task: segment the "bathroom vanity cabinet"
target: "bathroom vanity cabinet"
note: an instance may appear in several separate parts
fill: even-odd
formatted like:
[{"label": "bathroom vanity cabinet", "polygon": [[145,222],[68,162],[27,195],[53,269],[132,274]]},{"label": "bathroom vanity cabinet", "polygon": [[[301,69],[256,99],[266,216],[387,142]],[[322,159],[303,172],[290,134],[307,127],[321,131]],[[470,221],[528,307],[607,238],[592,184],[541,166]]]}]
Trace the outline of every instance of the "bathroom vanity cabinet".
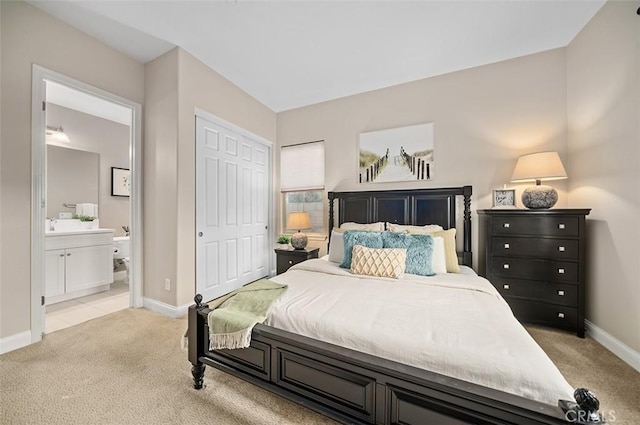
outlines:
[{"label": "bathroom vanity cabinet", "polygon": [[46,284],[45,293],[45,304],[47,305],[107,290],[113,281],[113,231],[109,229],[99,229],[93,231],[59,232],[47,233],[45,240],[45,280]]}]

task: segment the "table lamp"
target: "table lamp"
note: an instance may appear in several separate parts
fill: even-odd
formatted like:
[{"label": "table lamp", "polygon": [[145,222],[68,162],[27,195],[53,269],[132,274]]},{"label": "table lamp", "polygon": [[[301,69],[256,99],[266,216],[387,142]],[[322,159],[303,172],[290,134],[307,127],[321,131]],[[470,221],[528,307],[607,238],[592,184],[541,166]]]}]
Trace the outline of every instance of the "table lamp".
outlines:
[{"label": "table lamp", "polygon": [[308,229],[312,227],[311,219],[308,212],[293,212],[289,213],[287,221],[287,229],[295,230],[296,228],[297,232],[291,238],[291,244],[294,248],[299,250],[304,249],[307,245],[308,239],[306,235],[299,230],[304,229]]},{"label": "table lamp", "polygon": [[558,192],[552,187],[540,184],[542,181],[566,179],[567,175],[559,156],[557,152],[541,152],[525,155],[519,157],[510,182],[517,183],[535,181],[537,185],[526,188],[521,197],[524,206],[531,209],[548,209],[554,206],[558,199]]}]

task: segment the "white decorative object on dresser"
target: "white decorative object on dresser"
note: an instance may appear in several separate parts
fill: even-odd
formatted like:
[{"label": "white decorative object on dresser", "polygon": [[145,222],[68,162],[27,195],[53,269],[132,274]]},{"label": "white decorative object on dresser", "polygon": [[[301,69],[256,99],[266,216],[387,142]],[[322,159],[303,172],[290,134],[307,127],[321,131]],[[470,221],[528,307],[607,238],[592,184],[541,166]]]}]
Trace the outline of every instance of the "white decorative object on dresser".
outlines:
[{"label": "white decorative object on dresser", "polygon": [[113,281],[113,229],[99,229],[68,232],[52,232],[46,234],[45,243],[45,304],[47,305],[107,290]]}]

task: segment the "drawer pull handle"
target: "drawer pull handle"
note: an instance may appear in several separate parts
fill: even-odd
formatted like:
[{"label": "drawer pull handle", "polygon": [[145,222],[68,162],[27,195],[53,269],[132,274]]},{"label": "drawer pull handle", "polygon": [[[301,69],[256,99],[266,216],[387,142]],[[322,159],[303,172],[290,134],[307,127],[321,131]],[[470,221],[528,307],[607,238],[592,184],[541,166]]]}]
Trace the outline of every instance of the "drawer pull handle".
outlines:
[{"label": "drawer pull handle", "polygon": [[71,256],[71,253],[68,253],[65,255],[70,256]]},{"label": "drawer pull handle", "polygon": [[504,223],[503,226],[505,228],[509,228],[510,226],[510,224],[508,223]]},{"label": "drawer pull handle", "polygon": [[505,269],[509,269],[510,268],[509,264],[504,264],[503,267]]},{"label": "drawer pull handle", "polygon": [[565,224],[561,223],[559,224],[558,225],[558,229],[565,229]]},{"label": "drawer pull handle", "polygon": [[564,319],[565,315],[564,313],[560,312],[558,314],[558,318]]},{"label": "drawer pull handle", "polygon": [[565,247],[563,246],[559,246],[558,249],[559,252],[565,252]]},{"label": "drawer pull handle", "polygon": [[559,268],[558,271],[559,274],[563,274],[565,273],[565,269],[561,268]]},{"label": "drawer pull handle", "polygon": [[509,243],[505,243],[504,245],[504,249],[508,249],[510,248],[510,244]]},{"label": "drawer pull handle", "polygon": [[510,289],[510,285],[508,284],[504,284],[503,287],[503,289],[508,290]]},{"label": "drawer pull handle", "polygon": [[293,264],[293,261],[291,260],[289,260],[288,264],[291,265]]},{"label": "drawer pull handle", "polygon": [[63,257],[64,257],[64,254],[61,254],[58,256]]},{"label": "drawer pull handle", "polygon": [[558,290],[558,292],[557,290],[558,296],[564,296],[565,294],[566,293],[562,290]]}]

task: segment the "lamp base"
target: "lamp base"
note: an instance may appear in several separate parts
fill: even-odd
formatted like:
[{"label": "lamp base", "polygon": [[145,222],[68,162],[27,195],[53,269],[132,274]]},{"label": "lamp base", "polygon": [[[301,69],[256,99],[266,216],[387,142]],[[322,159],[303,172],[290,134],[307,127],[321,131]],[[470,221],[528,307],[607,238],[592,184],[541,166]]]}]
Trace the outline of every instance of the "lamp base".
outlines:
[{"label": "lamp base", "polygon": [[307,246],[308,240],[307,236],[303,233],[299,231],[298,232],[291,236],[291,244],[293,248],[300,250],[304,249]]},{"label": "lamp base", "polygon": [[537,185],[526,188],[521,197],[524,206],[530,209],[548,209],[554,206],[558,199],[558,192],[552,187],[544,185]]}]

